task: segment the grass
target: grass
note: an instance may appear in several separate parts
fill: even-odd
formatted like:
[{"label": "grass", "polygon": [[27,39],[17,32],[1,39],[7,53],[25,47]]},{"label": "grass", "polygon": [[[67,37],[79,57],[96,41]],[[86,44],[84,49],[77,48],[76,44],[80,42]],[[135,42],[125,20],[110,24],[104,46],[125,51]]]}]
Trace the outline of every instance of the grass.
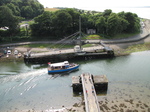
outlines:
[{"label": "grass", "polygon": [[[27,45],[24,45],[20,47],[34,48],[74,48],[74,45],[70,45],[66,44],[67,45],[57,44],[31,44]],[[81,47],[90,47],[93,45],[91,44],[86,44]]]},{"label": "grass", "polygon": [[141,32],[137,32],[135,33],[124,33],[118,34],[114,36],[113,36],[109,39],[118,39],[130,37],[134,36],[139,34]]},{"label": "grass", "polygon": [[92,47],[92,44],[86,44],[81,47]]},{"label": "grass", "polygon": [[107,37],[109,38],[102,36],[102,34],[98,35],[98,34],[93,35],[89,35],[83,38],[84,39],[92,40],[93,39],[118,39],[130,37],[134,36],[139,34],[141,32],[138,32],[134,33],[125,33],[117,34],[111,37]]},{"label": "grass", "polygon": [[83,38],[84,39],[92,40],[93,39],[102,39],[104,38],[99,35],[95,34],[96,35],[89,35]]},{"label": "grass", "polygon": [[73,48],[75,46],[73,45],[69,45],[55,44],[31,44],[22,46],[23,47],[36,48]]}]

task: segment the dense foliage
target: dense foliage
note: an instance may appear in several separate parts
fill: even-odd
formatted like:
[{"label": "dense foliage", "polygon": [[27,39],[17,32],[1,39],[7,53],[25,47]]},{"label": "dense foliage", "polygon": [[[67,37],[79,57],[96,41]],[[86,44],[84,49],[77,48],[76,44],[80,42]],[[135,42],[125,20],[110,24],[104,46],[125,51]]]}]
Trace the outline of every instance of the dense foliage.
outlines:
[{"label": "dense foliage", "polygon": [[112,10],[108,9],[103,12],[99,12],[91,11],[93,12],[88,11],[86,12],[82,10],[72,9],[64,9],[53,12],[46,11],[42,14],[35,18],[34,17],[35,23],[31,25],[32,35],[37,36],[55,36],[55,38],[61,38],[64,36],[70,35],[70,34],[74,33],[79,30],[79,16],[81,16],[82,26],[82,32],[86,33],[86,30],[89,29],[96,29],[97,33],[108,37],[113,36],[120,33],[131,33],[138,32],[140,29],[140,20],[136,14],[129,12],[127,12],[113,13]]},{"label": "dense foliage", "polygon": [[6,41],[11,39],[12,41],[12,37],[13,37],[19,33],[21,32],[19,25],[19,22],[24,19],[32,19],[37,16],[43,13],[44,11],[44,7],[36,0],[0,0],[0,28],[4,30],[0,30],[0,38],[1,36],[0,40],[2,40],[2,37],[11,37],[9,38],[3,38],[3,40],[7,40]]},{"label": "dense foliage", "polygon": [[11,9],[11,10],[13,14],[13,15],[18,16],[20,16],[26,19],[31,19],[43,13],[44,9],[43,5],[42,5],[36,0],[0,0],[0,6],[6,6]]},{"label": "dense foliage", "polygon": [[1,6],[0,9],[0,28],[7,28],[7,30],[5,31],[1,31],[0,29],[0,36],[4,36],[2,37],[7,36],[11,36],[15,35],[18,31],[19,29],[18,25],[19,21],[23,18],[16,16],[14,16],[11,10],[6,6]]},{"label": "dense foliage", "polygon": [[[28,31],[30,30],[31,34],[30,36],[39,37],[48,37],[48,39],[54,38],[55,39],[63,38],[78,31],[79,29],[79,17],[81,17],[81,22],[82,32],[86,33],[88,29],[92,29],[96,30],[96,33],[102,35],[106,37],[110,37],[116,35],[116,34],[127,33],[131,33],[138,32],[140,29],[140,20],[136,14],[129,12],[127,12],[113,13],[112,10],[108,9],[103,12],[89,11],[75,9],[67,8],[55,11],[56,12],[44,11],[44,10],[43,6],[37,1],[39,0],[0,0],[0,28],[8,27],[9,29],[5,31],[0,30],[0,40],[2,36],[3,37],[13,37],[19,32],[21,32],[19,36],[24,36],[26,33],[29,37],[29,35]],[[31,19],[34,18],[34,22],[30,25],[30,29],[24,28],[26,29],[20,29],[19,24],[19,23],[23,18],[27,19]]]}]

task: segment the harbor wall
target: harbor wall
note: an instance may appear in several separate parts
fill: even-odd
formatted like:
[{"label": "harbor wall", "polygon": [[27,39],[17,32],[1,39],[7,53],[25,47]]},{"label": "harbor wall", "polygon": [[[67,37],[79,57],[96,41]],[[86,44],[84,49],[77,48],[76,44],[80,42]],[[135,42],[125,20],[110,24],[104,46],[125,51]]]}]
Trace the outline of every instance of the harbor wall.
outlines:
[{"label": "harbor wall", "polygon": [[[92,77],[92,81],[93,81],[96,92],[97,92],[104,91],[102,92],[107,91],[108,87],[108,81],[106,75],[92,75],[93,79]],[[83,91],[82,84],[80,77],[81,76],[73,76],[72,79],[72,84],[73,92],[76,92],[74,93],[78,92],[82,92]]]},{"label": "harbor wall", "polygon": [[27,63],[37,63],[44,64],[49,62],[53,62],[52,63],[66,60],[70,61],[75,60],[83,60],[96,59],[109,58],[114,57],[114,53],[112,50],[112,53],[105,52],[99,53],[88,53],[85,55],[76,55],[75,53],[71,53],[67,54],[68,53],[64,54],[59,54],[46,56],[36,57],[24,57],[24,62]]}]

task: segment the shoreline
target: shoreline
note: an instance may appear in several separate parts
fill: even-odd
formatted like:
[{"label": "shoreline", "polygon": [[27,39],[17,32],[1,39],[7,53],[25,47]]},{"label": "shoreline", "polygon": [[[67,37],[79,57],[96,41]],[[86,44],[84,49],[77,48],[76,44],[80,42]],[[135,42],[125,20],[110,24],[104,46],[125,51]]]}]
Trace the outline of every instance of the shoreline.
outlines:
[{"label": "shoreline", "polygon": [[[145,42],[144,43],[142,42],[141,44],[141,41],[132,43],[128,43],[114,44],[106,44],[114,50],[114,52],[115,56],[113,57],[117,57],[130,55],[131,53],[138,52],[146,51],[150,50],[150,37],[148,37],[146,41],[144,38]],[[0,62],[11,62],[9,61],[23,62],[24,60],[23,55],[21,57],[17,57],[17,56],[12,54],[10,55],[8,56],[10,57],[6,57],[6,55],[0,58]],[[45,49],[41,48],[30,48],[18,47],[13,48],[16,49],[22,54],[24,54],[28,49],[29,49],[34,52],[48,52],[48,49],[44,48]]]}]

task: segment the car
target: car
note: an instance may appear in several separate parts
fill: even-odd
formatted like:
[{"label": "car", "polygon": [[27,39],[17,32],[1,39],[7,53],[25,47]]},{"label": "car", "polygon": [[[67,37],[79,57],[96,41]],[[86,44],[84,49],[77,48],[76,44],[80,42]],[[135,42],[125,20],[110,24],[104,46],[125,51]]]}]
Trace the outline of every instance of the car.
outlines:
[{"label": "car", "polygon": [[18,50],[15,50],[14,53],[16,55],[18,55]]},{"label": "car", "polygon": [[11,54],[11,50],[7,50],[7,54]]}]

